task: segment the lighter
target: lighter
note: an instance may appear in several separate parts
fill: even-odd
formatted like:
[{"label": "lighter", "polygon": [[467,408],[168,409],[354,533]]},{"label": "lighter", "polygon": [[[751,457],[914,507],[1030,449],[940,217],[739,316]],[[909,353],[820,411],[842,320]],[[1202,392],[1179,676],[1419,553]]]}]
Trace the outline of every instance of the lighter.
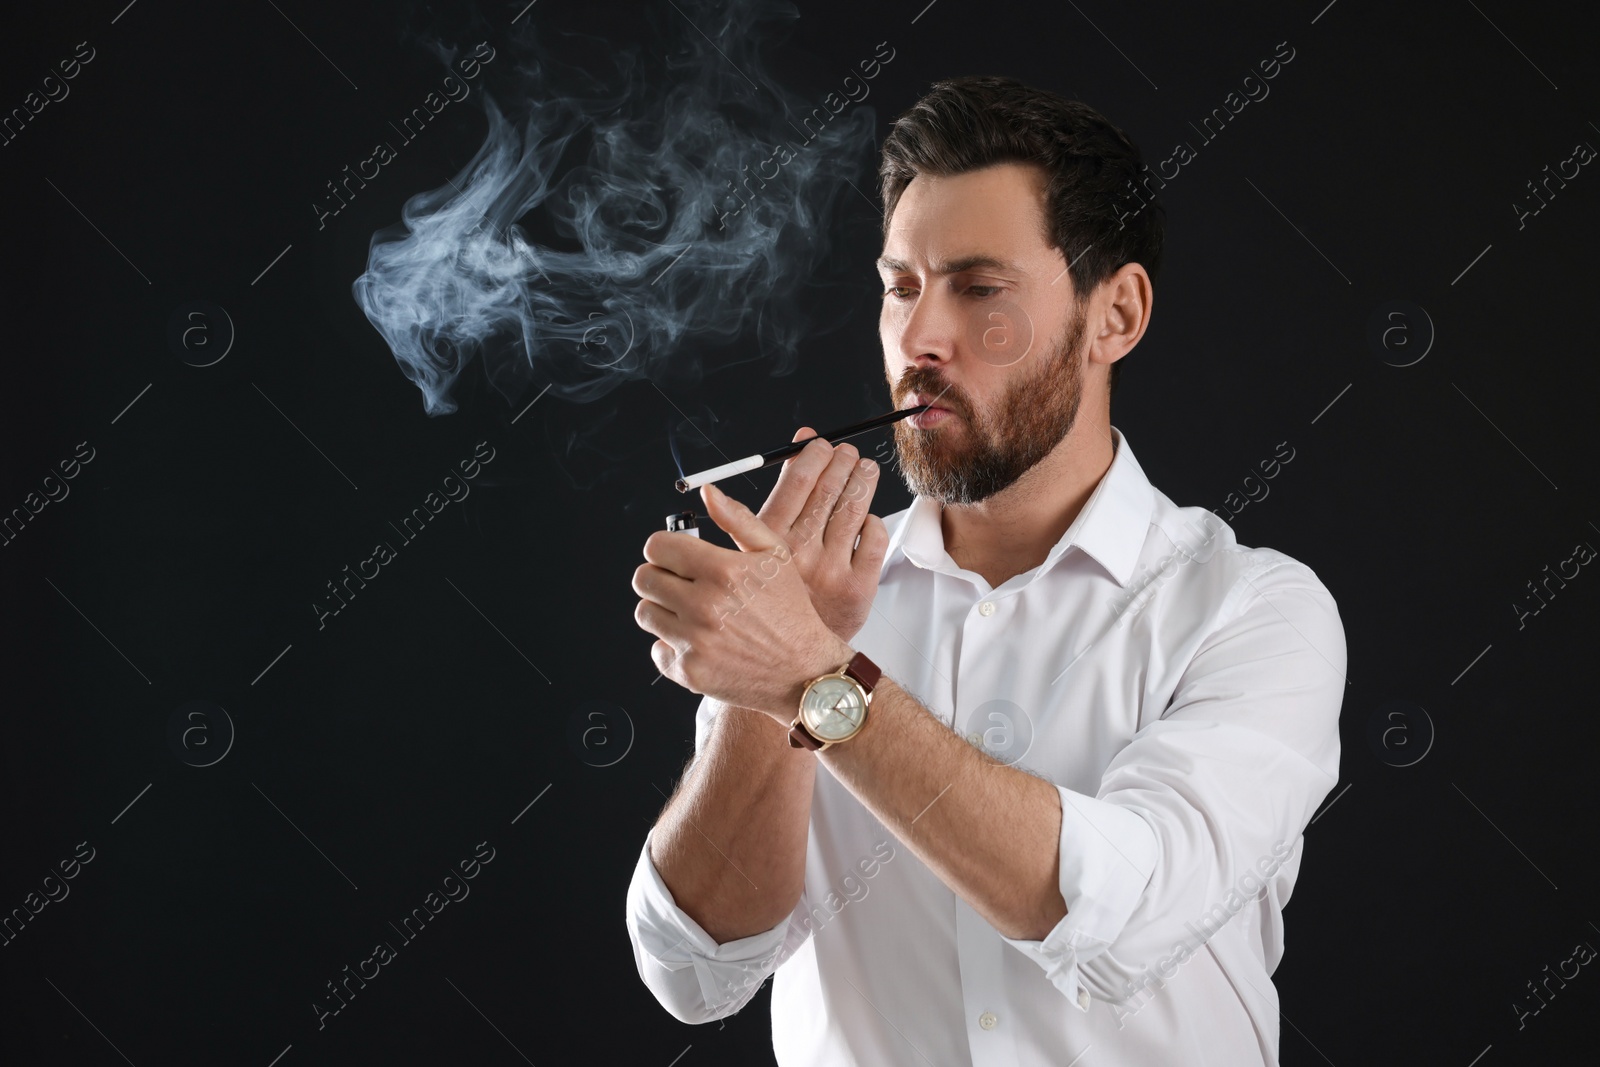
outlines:
[{"label": "lighter", "polygon": [[666,516],[666,527],[668,531],[685,533],[699,539],[700,533],[697,524],[696,513],[692,510]]}]

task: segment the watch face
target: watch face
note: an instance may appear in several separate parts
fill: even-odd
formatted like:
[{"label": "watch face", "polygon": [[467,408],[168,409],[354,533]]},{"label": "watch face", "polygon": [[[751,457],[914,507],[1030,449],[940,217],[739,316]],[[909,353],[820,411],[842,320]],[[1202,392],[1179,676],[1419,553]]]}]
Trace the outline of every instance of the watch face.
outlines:
[{"label": "watch face", "polygon": [[866,708],[859,685],[848,678],[826,677],[811,685],[801,705],[801,714],[808,730],[823,741],[835,741],[851,736],[863,721]]}]

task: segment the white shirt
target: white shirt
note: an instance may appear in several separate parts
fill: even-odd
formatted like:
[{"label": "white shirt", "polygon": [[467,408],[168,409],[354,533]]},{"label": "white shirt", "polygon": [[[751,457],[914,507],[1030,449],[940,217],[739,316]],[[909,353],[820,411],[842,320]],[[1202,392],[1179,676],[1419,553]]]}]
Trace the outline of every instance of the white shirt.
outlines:
[{"label": "white shirt", "polygon": [[[804,891],[792,915],[770,930],[719,946],[679,908],[643,848],[628,893],[627,924],[641,978],[668,1011],[685,1022],[710,1022],[740,1009],[775,969],[772,999],[774,1053],[783,1067],[892,1064],[1119,1067],[1278,1064],[1279,1004],[1271,978],[1284,950],[1282,914],[1298,873],[1303,830],[1337,780],[1346,644],[1335,602],[1310,568],[1274,549],[1239,546],[1230,527],[1204,508],[1178,506],[1150,485],[1121,432],[1114,429],[1114,459],[1079,515],[1040,565],[992,589],[981,575],[957,566],[944,548],[938,503],[924,496],[885,520],[891,537],[871,615],[851,644],[952,728],[998,758],[1050,780],[1060,792],[1059,885],[1068,913],[1041,942],[1005,938],[942,882],[820,763],[812,801]],[[713,712],[704,699],[696,719],[696,750],[704,745]]]}]

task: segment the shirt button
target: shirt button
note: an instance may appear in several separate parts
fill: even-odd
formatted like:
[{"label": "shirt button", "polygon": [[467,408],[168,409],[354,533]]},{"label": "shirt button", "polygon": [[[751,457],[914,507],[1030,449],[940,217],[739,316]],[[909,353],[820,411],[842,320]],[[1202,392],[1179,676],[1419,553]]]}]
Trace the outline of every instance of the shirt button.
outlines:
[{"label": "shirt button", "polygon": [[981,747],[982,743],[982,740],[980,735],[976,733],[967,734],[966,740],[971,744],[975,746]]},{"label": "shirt button", "polygon": [[1080,989],[1077,1000],[1078,1005],[1082,1010],[1087,1011],[1090,1006],[1090,995],[1086,989]]},{"label": "shirt button", "polygon": [[985,1030],[991,1030],[995,1028],[998,1022],[998,1018],[996,1014],[992,1012],[985,1012],[980,1015],[978,1022],[981,1028]]},{"label": "shirt button", "polygon": [[987,617],[992,616],[996,609],[996,604],[991,601],[984,601],[979,606],[979,611],[982,616]]}]

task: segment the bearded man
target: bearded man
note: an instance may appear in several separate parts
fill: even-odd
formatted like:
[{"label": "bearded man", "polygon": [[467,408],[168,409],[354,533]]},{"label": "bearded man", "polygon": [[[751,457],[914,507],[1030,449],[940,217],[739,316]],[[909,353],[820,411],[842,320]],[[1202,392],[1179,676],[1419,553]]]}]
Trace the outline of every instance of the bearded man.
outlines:
[{"label": "bearded man", "polygon": [[770,975],[774,1054],[787,1065],[1068,1065],[1108,1066],[1278,1063],[1279,1009],[1271,976],[1283,952],[1282,910],[1297,879],[1303,830],[1337,781],[1346,644],[1335,602],[1310,568],[1275,549],[1245,547],[1211,511],[1179,506],[1150,484],[1109,412],[1118,367],[1148,329],[1162,243],[1161,210],[1135,145],[1093,108],[1006,78],[943,81],[898,119],[883,148],[882,350],[895,405],[932,407],[895,425],[895,455],[914,502],[882,520],[868,511],[879,468],[850,445],[815,440],[788,462],[759,515],[710,486],[703,502],[735,550],[666,531],[650,536],[632,582],[657,668],[703,698],[695,721],[695,754],[643,846],[628,894],[627,923],[641,980],[676,1019],[704,1023],[738,1011]]}]

